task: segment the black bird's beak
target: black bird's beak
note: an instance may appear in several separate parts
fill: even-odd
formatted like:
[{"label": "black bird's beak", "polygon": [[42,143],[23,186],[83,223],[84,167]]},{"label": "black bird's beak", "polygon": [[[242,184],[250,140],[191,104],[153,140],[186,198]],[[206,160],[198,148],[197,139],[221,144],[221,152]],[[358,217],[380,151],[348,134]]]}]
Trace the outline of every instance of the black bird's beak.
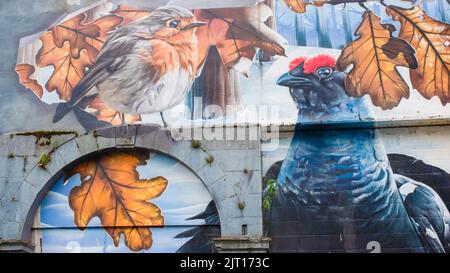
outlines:
[{"label": "black bird's beak", "polygon": [[293,76],[288,72],[284,74],[277,80],[277,85],[288,87],[297,87],[308,86],[312,86],[312,84],[311,80],[307,79],[308,78],[298,77]]},{"label": "black bird's beak", "polygon": [[184,27],[182,30],[186,30],[195,28],[206,25],[208,24],[206,22],[202,22],[198,21],[193,23],[192,23]]}]

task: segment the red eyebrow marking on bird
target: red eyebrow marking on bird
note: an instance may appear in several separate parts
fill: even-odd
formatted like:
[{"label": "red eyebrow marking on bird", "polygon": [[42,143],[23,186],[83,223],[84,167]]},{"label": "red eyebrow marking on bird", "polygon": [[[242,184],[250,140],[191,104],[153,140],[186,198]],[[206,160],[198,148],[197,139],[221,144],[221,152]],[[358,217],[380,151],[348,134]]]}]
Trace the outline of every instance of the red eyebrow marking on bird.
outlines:
[{"label": "red eyebrow marking on bird", "polygon": [[300,57],[299,57],[291,61],[289,65],[289,71],[293,70],[294,69],[303,63],[306,59],[306,57],[302,56]]},{"label": "red eyebrow marking on bird", "polygon": [[303,69],[303,73],[308,74],[315,72],[318,68],[324,67],[328,67],[335,68],[336,66],[336,59],[330,55],[326,54],[320,54],[313,57],[307,59],[304,63]]}]

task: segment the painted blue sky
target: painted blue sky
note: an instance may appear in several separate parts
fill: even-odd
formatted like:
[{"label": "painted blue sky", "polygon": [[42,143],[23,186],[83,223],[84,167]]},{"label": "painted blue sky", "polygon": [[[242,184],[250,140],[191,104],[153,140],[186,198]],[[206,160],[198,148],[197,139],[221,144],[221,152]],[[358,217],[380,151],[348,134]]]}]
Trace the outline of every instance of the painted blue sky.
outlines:
[{"label": "painted blue sky", "polygon": [[[321,7],[307,6],[307,12],[301,15],[297,15],[289,9],[283,0],[275,0],[274,14],[276,21],[277,31],[289,41],[289,44],[295,45],[295,16],[302,16],[305,27],[307,42],[307,46],[314,47],[318,46],[317,41],[317,23],[316,10],[323,14],[324,22],[324,31],[329,35],[333,48],[341,49],[346,45],[343,21],[343,13],[344,5],[325,5]],[[450,22],[450,6],[446,0],[436,0],[432,1],[423,1],[422,7],[429,16],[448,23]],[[350,3],[345,5],[349,16],[352,33],[356,30],[361,21],[361,15],[365,10],[356,3]],[[382,18],[382,22],[394,24],[399,30],[399,24],[395,22],[384,12],[384,7],[379,3],[374,1],[366,4],[369,9]],[[399,6],[405,6],[410,4],[403,1],[395,0],[386,0],[386,4],[393,4]]]}]

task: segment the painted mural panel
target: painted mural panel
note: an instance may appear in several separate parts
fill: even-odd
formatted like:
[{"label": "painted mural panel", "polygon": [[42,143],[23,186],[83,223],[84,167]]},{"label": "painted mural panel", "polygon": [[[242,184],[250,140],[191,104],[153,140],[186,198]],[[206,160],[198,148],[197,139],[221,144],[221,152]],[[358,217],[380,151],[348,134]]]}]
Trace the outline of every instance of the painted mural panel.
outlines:
[{"label": "painted mural panel", "polygon": [[218,213],[209,193],[201,181],[190,171],[180,163],[166,156],[142,150],[111,152],[92,157],[70,169],[65,176],[60,177],[42,201],[33,229],[36,240],[40,241],[41,252],[212,252],[212,238],[220,236],[220,230]]},{"label": "painted mural panel", "polygon": [[[336,58],[333,69],[343,73],[345,94],[368,101],[364,110],[354,109],[354,114],[345,118],[329,116],[311,122],[388,122],[394,120],[442,119],[450,117],[450,109],[445,106],[449,100],[448,61],[449,36],[446,11],[449,7],[447,1],[439,0],[412,4],[407,1],[370,1],[362,5],[351,1],[253,1],[241,2],[217,1],[213,4],[197,1],[125,1],[112,1],[84,2],[76,9],[43,28],[42,32],[22,38],[19,45],[16,70],[23,86],[48,106],[45,120],[51,128],[72,127],[90,129],[121,124],[154,123],[173,128],[205,123],[247,123],[296,124],[296,110],[286,89],[276,84],[278,77],[289,69],[289,65],[294,59],[326,53]],[[19,125],[31,129],[36,126],[30,122]]]},{"label": "painted mural panel", "polygon": [[272,251],[279,252],[449,252],[450,215],[448,209],[450,205],[449,154],[441,151],[450,145],[447,127],[424,127],[422,128],[410,128],[318,130],[301,131],[283,134],[280,139],[280,149],[262,154],[266,184],[264,203],[267,216],[267,235],[272,238]]}]

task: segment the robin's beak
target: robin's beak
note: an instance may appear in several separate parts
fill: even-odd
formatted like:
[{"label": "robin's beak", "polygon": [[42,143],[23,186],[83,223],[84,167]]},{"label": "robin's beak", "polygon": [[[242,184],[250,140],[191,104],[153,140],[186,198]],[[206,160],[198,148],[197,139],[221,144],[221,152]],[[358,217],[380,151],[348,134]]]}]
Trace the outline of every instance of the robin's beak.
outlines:
[{"label": "robin's beak", "polygon": [[198,21],[193,23],[192,23],[182,28],[182,30],[187,30],[195,28],[206,25],[208,24],[206,22],[202,22]]},{"label": "robin's beak", "polygon": [[292,76],[289,72],[288,72],[280,76],[280,77],[277,81],[277,85],[288,87],[298,88],[303,87],[312,86],[312,84],[311,80],[303,77]]}]

